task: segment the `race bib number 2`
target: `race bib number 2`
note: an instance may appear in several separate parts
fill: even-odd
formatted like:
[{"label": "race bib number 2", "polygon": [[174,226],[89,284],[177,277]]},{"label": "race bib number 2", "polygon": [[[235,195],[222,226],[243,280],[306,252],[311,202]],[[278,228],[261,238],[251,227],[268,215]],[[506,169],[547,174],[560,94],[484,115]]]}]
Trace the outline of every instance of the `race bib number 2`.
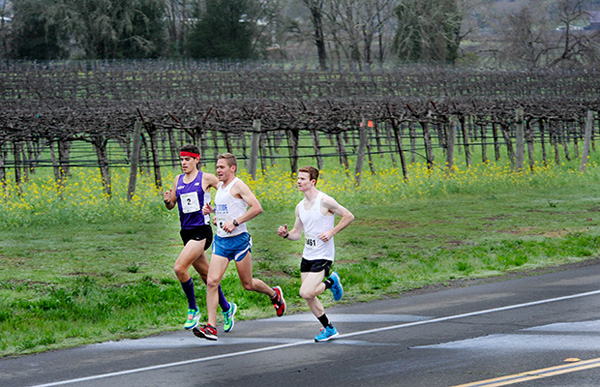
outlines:
[{"label": "race bib number 2", "polygon": [[197,192],[193,192],[189,193],[183,194],[181,195],[182,213],[190,213],[200,211],[200,203],[198,197]]}]

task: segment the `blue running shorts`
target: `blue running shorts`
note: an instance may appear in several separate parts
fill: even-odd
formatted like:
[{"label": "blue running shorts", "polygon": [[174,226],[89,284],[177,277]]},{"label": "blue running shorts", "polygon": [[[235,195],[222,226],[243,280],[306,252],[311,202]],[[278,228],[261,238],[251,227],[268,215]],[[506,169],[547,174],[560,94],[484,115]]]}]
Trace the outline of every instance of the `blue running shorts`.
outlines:
[{"label": "blue running shorts", "polygon": [[232,237],[221,237],[217,235],[214,238],[214,242],[212,245],[212,253],[230,259],[228,260],[240,261],[251,251],[252,241],[249,233],[246,232]]}]

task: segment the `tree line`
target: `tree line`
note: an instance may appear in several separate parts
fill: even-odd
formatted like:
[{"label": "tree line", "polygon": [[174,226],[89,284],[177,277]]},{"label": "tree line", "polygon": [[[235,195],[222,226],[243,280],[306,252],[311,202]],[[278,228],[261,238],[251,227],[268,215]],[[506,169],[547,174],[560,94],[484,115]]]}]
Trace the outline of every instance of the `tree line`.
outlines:
[{"label": "tree line", "polygon": [[321,71],[349,67],[361,70],[392,63],[438,63],[512,68],[583,67],[596,66],[600,57],[600,31],[591,24],[595,12],[600,11],[600,0],[527,0],[516,2],[501,0],[371,0],[365,1],[343,0],[211,0],[0,0],[0,56],[4,58],[36,60],[87,59],[196,58],[216,60],[273,60],[313,62]]}]

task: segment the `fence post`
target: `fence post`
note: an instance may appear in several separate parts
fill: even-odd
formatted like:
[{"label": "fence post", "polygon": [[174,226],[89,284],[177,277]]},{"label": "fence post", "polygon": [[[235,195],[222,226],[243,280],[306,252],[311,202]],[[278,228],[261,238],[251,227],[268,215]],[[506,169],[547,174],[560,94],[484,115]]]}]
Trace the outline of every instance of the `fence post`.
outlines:
[{"label": "fence post", "polygon": [[585,172],[586,167],[589,154],[591,141],[592,133],[594,118],[594,112],[590,110],[587,112],[587,116],[585,132],[584,145],[581,163],[580,171]]},{"label": "fence post", "polygon": [[360,184],[360,176],[362,173],[364,159],[367,142],[367,120],[363,118],[360,126],[359,127],[359,146],[356,165],[355,172],[355,183],[358,187]]},{"label": "fence post", "polygon": [[249,172],[253,179],[256,180],[256,174],[258,158],[259,148],[260,143],[261,119],[254,119],[253,122],[252,128],[251,147],[249,168]]},{"label": "fence post", "polygon": [[133,142],[132,156],[131,158],[130,173],[128,189],[127,199],[129,202],[132,198],[135,191],[138,164],[139,162],[141,146],[141,131],[142,125],[140,121],[135,121],[134,125]]},{"label": "fence post", "polygon": [[525,139],[523,121],[524,110],[521,107],[516,110],[515,120],[516,126],[515,125],[516,133],[516,171],[522,171],[524,164],[524,145]]}]

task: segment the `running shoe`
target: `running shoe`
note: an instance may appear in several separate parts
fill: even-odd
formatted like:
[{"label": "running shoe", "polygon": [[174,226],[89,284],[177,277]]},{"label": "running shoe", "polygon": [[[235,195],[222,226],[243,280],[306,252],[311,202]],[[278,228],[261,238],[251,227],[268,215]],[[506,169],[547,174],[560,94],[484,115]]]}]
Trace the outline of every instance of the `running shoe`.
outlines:
[{"label": "running shoe", "polygon": [[187,331],[188,330],[195,328],[198,324],[200,317],[200,311],[196,309],[188,309],[188,313],[186,322],[185,322],[184,327]]},{"label": "running shoe", "polygon": [[229,303],[230,307],[229,310],[222,313],[224,317],[224,332],[228,332],[232,330],[234,326],[234,318],[235,314],[237,311],[237,306],[235,303],[231,302]]},{"label": "running shoe", "polygon": [[272,299],[271,300],[276,311],[278,317],[282,317],[285,312],[286,306],[286,304],[281,288],[278,286],[274,287],[272,288],[274,289],[276,293],[276,297]]},{"label": "running shoe", "polygon": [[320,334],[314,337],[315,342],[322,342],[331,340],[338,337],[340,335],[339,334],[336,328],[332,326],[332,328],[327,327],[325,328],[321,328]]},{"label": "running shoe", "polygon": [[215,341],[218,339],[217,333],[217,329],[214,327],[210,325],[205,325],[203,326],[194,328],[193,333],[196,337],[201,338],[208,340]]},{"label": "running shoe", "polygon": [[331,288],[333,295],[335,301],[339,301],[343,296],[343,289],[342,284],[341,284],[339,275],[334,271],[330,276],[329,278],[333,280],[333,284]]}]

